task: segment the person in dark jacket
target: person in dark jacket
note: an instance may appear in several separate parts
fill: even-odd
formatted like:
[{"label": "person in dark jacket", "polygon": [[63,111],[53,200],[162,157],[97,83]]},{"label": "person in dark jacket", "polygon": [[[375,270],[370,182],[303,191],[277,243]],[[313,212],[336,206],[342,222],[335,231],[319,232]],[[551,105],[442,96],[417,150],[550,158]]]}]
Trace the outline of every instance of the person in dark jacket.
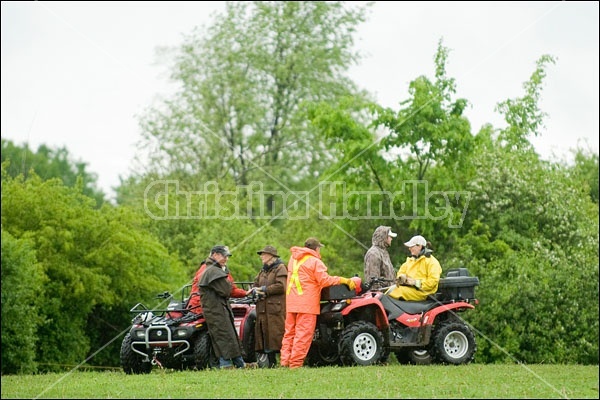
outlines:
[{"label": "person in dark jacket", "polygon": [[248,294],[254,293],[257,297],[256,308],[257,317],[255,328],[255,351],[266,355],[269,367],[275,367],[277,362],[275,354],[280,352],[282,340],[285,328],[285,290],[287,278],[287,266],[280,258],[275,247],[268,245],[257,252],[262,262],[262,268],[256,277]]},{"label": "person in dark jacket", "polygon": [[228,279],[229,272],[226,263],[231,254],[227,246],[217,245],[212,248],[210,256],[206,261],[206,269],[200,278],[199,289],[203,311],[214,351],[219,360],[220,369],[243,368],[256,367],[255,363],[245,363],[242,357],[241,345],[235,328],[233,312],[229,304],[229,300],[232,284]]},{"label": "person in dark jacket", "polygon": [[376,283],[372,286],[373,290],[381,289],[392,284],[396,278],[396,273],[389,255],[388,249],[390,246],[393,238],[397,237],[397,234],[392,231],[390,226],[378,226],[375,230],[372,236],[372,245],[366,253],[364,259],[364,276],[365,282],[369,282],[373,277],[386,279],[390,282],[388,285],[384,284]]}]

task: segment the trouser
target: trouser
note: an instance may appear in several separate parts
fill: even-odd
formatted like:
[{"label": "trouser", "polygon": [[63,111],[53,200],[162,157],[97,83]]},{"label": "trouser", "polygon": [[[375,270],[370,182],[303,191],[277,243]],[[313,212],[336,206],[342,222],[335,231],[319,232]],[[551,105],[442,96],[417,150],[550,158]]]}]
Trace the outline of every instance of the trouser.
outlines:
[{"label": "trouser", "polygon": [[226,359],[222,357],[219,357],[219,367],[222,368],[228,368],[232,366],[233,364],[237,368],[244,368],[245,364],[244,359],[240,356],[236,357],[232,358],[234,359]]},{"label": "trouser", "polygon": [[297,368],[302,366],[310,348],[316,325],[317,315],[313,314],[297,313],[286,312],[285,328],[285,332],[283,337],[280,358],[280,362],[281,366],[288,366],[291,368]]}]

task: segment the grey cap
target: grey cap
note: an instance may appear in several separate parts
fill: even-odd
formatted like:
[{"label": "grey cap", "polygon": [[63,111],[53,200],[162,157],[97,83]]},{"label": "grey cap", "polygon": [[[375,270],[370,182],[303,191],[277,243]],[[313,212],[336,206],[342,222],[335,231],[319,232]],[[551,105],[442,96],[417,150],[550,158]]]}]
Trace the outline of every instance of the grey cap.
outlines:
[{"label": "grey cap", "polygon": [[211,250],[211,254],[218,253],[228,257],[232,256],[232,255],[228,247],[229,246],[221,245],[215,245]]}]

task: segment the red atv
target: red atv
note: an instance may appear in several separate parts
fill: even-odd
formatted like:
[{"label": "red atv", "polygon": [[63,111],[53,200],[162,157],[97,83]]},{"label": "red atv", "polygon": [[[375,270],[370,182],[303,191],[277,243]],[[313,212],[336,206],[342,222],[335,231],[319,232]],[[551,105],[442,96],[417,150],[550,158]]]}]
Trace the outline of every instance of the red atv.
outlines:
[{"label": "red atv", "polygon": [[[219,363],[214,353],[204,317],[199,309],[191,312],[187,307],[189,296],[185,296],[191,285],[187,285],[182,292],[182,300],[177,302],[169,292],[160,293],[157,298],[170,302],[166,309],[149,309],[141,303],[137,304],[129,311],[136,314],[132,321],[132,326],[123,339],[120,354],[120,360],[125,374],[141,374],[150,373],[154,366],[178,370],[216,368]],[[235,326],[242,344],[243,356],[246,362],[256,362],[254,347],[255,298],[247,297],[242,299],[232,299],[231,305],[234,315]]]},{"label": "red atv", "polygon": [[423,301],[404,301],[396,300],[379,291],[370,291],[371,286],[376,282],[387,284],[391,282],[376,278],[352,292],[344,285],[338,285],[323,289],[321,296],[321,313],[318,317],[316,330],[307,359],[307,364],[311,366],[340,365],[371,365],[387,361],[392,351],[400,362],[409,362],[417,364],[443,363],[450,364],[465,364],[473,361],[476,350],[475,336],[468,325],[459,317],[459,313],[473,309],[478,303],[474,293],[475,286],[479,285],[479,278],[470,276],[466,268],[448,270],[446,277],[440,280],[438,293]]}]

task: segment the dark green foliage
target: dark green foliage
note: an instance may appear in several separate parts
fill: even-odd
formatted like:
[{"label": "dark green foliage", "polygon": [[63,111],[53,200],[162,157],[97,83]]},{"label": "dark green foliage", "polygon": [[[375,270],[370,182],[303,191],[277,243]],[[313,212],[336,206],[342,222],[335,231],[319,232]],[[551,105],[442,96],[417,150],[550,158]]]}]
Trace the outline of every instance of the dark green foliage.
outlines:
[{"label": "dark green foliage", "polygon": [[[90,352],[101,348],[106,344],[105,340],[119,336],[129,324],[132,317],[125,312],[134,304],[165,290],[173,291],[185,284],[186,274],[173,256],[145,230],[146,219],[125,207],[115,208],[107,204],[99,210],[94,208],[94,200],[71,188],[66,187],[57,179],[43,181],[33,173],[25,180],[20,177],[12,180],[3,170],[2,193],[2,228],[13,236],[29,242],[37,257],[36,266],[47,279],[42,286],[34,285],[39,302],[32,317],[44,319],[37,332],[36,358],[41,370],[55,370],[64,364],[75,365],[85,360]],[[105,335],[87,335],[89,329],[101,330]],[[119,361],[108,355],[104,361],[114,365]],[[11,331],[10,325],[3,325],[3,333]]]}]

